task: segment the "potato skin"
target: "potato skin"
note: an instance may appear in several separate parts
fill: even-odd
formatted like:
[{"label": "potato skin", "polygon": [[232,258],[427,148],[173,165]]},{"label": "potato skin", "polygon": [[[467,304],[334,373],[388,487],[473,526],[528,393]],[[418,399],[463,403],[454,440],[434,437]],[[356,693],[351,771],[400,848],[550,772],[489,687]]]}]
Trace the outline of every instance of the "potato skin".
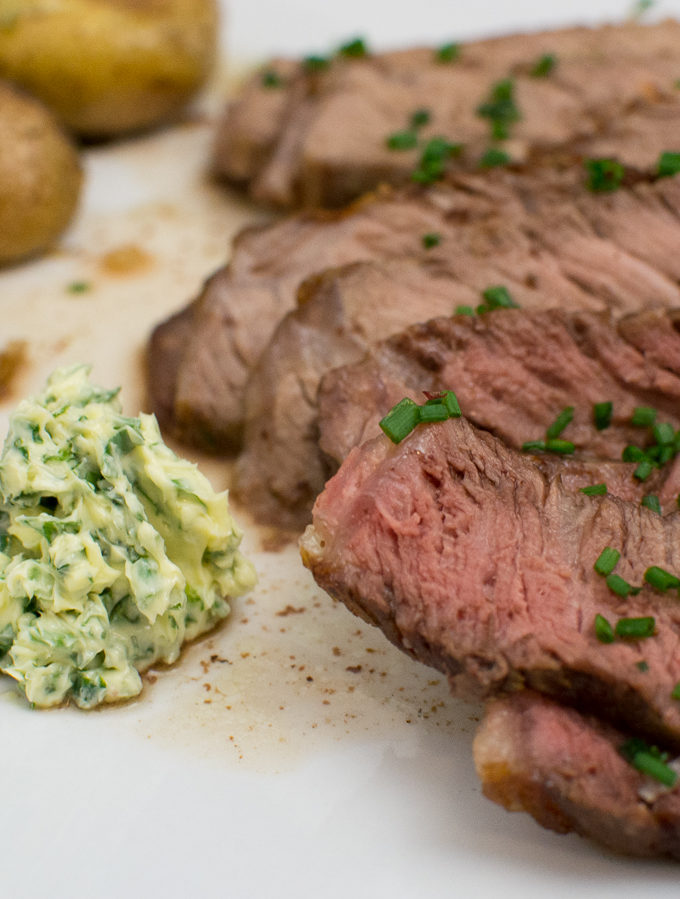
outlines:
[{"label": "potato skin", "polygon": [[36,100],[23,94],[8,84],[0,82],[0,216],[0,266],[40,253],[49,247],[69,224],[77,205],[82,179],[81,167],[76,149],[49,112]]},{"label": "potato skin", "polygon": [[216,0],[0,0],[0,75],[23,86],[49,106],[67,127],[86,138],[105,138],[139,130],[173,119],[205,81],[212,68],[216,51],[218,17]]}]

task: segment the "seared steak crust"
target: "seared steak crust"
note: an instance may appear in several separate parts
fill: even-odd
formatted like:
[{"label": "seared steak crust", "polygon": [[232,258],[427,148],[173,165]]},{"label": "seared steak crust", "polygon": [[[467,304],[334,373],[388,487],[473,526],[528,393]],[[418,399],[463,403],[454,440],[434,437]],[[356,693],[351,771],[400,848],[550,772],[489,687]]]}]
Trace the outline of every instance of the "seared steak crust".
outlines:
[{"label": "seared steak crust", "polygon": [[575,831],[617,852],[635,856],[668,856],[680,859],[680,790],[668,791],[639,773],[623,759],[619,751],[627,736],[596,718],[558,704],[529,690],[513,696],[491,702],[474,741],[475,762],[485,796],[512,811],[527,811],[543,826],[561,833]]},{"label": "seared steak crust", "polygon": [[[418,164],[418,148],[397,152],[386,147],[387,136],[407,128],[413,111],[427,107],[431,118],[420,131],[423,140],[440,134],[464,146],[455,166],[460,170],[476,168],[490,141],[489,120],[476,114],[480,104],[487,102],[494,83],[511,77],[520,120],[513,124],[507,148],[514,160],[525,162],[533,150],[563,153],[566,149],[587,156],[618,156],[629,165],[645,167],[664,150],[674,147],[680,121],[680,100],[673,86],[680,68],[680,23],[667,21],[654,25],[626,24],[596,28],[574,28],[534,34],[513,35],[466,44],[455,63],[441,64],[433,47],[368,56],[358,59],[336,58],[326,71],[312,70],[290,60],[275,60],[249,80],[238,98],[229,104],[220,127],[214,163],[215,171],[234,183],[245,185],[255,200],[276,206],[339,206],[382,183],[404,184]],[[533,77],[532,68],[542,55],[552,53],[557,63],[547,77]],[[279,76],[274,83],[265,76],[273,71]]]},{"label": "seared steak crust", "polygon": [[[486,698],[528,687],[591,711],[623,728],[680,747],[680,709],[671,694],[680,677],[680,608],[676,597],[644,586],[639,594],[623,598],[612,592],[592,567],[605,545],[620,549],[621,559],[615,572],[632,584],[641,585],[648,565],[680,572],[680,514],[661,516],[644,507],[609,496],[592,497],[566,489],[559,476],[548,477],[527,457],[461,419],[418,428],[397,447],[381,436],[353,450],[317,500],[312,523],[301,540],[303,559],[322,588],[383,630],[390,639],[418,659],[447,673],[454,695]],[[594,622],[598,613],[615,622],[622,617],[655,616],[656,628],[653,638],[602,645],[595,635]]]}]

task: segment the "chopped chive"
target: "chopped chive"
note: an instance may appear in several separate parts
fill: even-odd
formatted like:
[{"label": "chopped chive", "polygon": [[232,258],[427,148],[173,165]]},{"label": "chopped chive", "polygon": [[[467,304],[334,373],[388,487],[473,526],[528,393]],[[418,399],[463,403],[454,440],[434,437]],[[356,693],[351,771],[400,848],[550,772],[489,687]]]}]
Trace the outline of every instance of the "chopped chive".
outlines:
[{"label": "chopped chive", "polygon": [[557,438],[546,439],[545,447],[546,446],[546,451],[563,455],[572,454],[575,452],[575,446],[573,442]]},{"label": "chopped chive", "polygon": [[557,62],[557,58],[553,53],[548,53],[541,56],[534,65],[530,71],[530,75],[533,77],[547,77],[553,70]]},{"label": "chopped chive", "polygon": [[611,192],[617,190],[620,186],[623,180],[625,173],[624,166],[615,159],[602,158],[598,159],[587,159],[584,163],[587,175],[586,184],[589,189],[594,192]]},{"label": "chopped chive", "polygon": [[622,461],[627,462],[640,462],[647,459],[647,454],[640,447],[633,445],[627,445],[622,452]]},{"label": "chopped chive", "polygon": [[380,427],[393,443],[398,444],[414,429],[420,420],[420,411],[418,406],[412,399],[404,398],[391,409],[379,423]]},{"label": "chopped chive", "polygon": [[486,305],[489,311],[501,308],[519,308],[519,306],[512,297],[507,287],[500,285],[487,287],[482,293],[482,297],[486,300]]},{"label": "chopped chive", "polygon": [[672,459],[674,455],[677,451],[674,446],[665,445],[665,446],[660,447],[660,451],[658,455],[658,460],[657,460],[660,465],[664,465]]},{"label": "chopped chive", "polygon": [[[625,617],[618,620],[615,629],[615,634],[620,637],[626,639],[636,639],[649,637],[653,635],[655,628],[655,619],[649,615],[642,617]],[[613,575],[610,577],[617,577]]]},{"label": "chopped chive", "polygon": [[494,147],[490,147],[485,152],[480,159],[479,162],[480,167],[487,168],[499,167],[510,163],[511,158],[507,152]]},{"label": "chopped chive", "polygon": [[455,315],[460,315],[475,316],[475,310],[472,306],[466,305],[458,305],[455,310]]},{"label": "chopped chive", "polygon": [[388,149],[396,151],[403,151],[412,149],[416,147],[418,143],[418,138],[415,132],[406,130],[392,133],[386,139],[386,144]]},{"label": "chopped chive", "polygon": [[663,446],[669,446],[673,444],[675,436],[675,430],[668,422],[663,422],[654,425],[652,429],[653,436],[657,444]]},{"label": "chopped chive", "polygon": [[657,166],[657,177],[670,177],[680,173],[680,152],[663,152],[659,158]]},{"label": "chopped chive", "polygon": [[594,626],[596,638],[601,642],[609,644],[614,642],[615,637],[613,629],[609,621],[605,617],[600,614],[596,614]]},{"label": "chopped chive", "polygon": [[643,497],[641,501],[641,505],[660,515],[661,513],[661,509],[660,502],[658,496],[652,494],[648,494]]},{"label": "chopped chive", "polygon": [[664,569],[658,566],[651,566],[645,571],[644,580],[656,589],[663,591],[673,588],[680,588],[680,579]]},{"label": "chopped chive", "polygon": [[636,663],[636,667],[642,672],[646,672],[649,670],[649,666],[647,662],[644,660],[642,660]]},{"label": "chopped chive", "polygon": [[417,129],[429,123],[431,118],[431,113],[429,109],[425,108],[416,109],[411,115],[410,122],[410,127],[413,129]]},{"label": "chopped chive", "polygon": [[574,406],[568,406],[560,412],[556,419],[546,430],[546,437],[548,440],[559,437],[559,436],[573,419],[574,413]]},{"label": "chopped chive", "polygon": [[461,417],[462,413],[456,394],[452,391],[445,391],[442,401],[448,412],[450,417]]},{"label": "chopped chive", "polygon": [[607,487],[605,483],[597,484],[580,488],[580,492],[590,496],[603,495],[607,495]]},{"label": "chopped chive", "polygon": [[498,82],[492,87],[489,99],[477,107],[477,115],[490,121],[493,139],[505,140],[509,135],[509,126],[519,121],[521,117],[514,99],[514,80],[507,78]]},{"label": "chopped chive", "polygon": [[621,555],[619,551],[611,547],[605,547],[594,564],[594,570],[601,575],[606,576],[611,574],[619,561]]},{"label": "chopped chive", "polygon": [[649,427],[653,426],[656,420],[657,413],[656,410],[650,407],[635,407],[631,420],[631,424],[638,427]]},{"label": "chopped chive", "polygon": [[453,143],[441,136],[437,136],[430,139],[424,146],[418,166],[411,176],[414,181],[425,184],[429,184],[441,179],[445,173],[448,160],[462,151],[462,145]]},{"label": "chopped chive", "polygon": [[664,762],[649,753],[641,752],[637,752],[633,758],[631,764],[642,773],[647,775],[669,787],[673,787],[677,780],[677,773]]},{"label": "chopped chive", "polygon": [[522,452],[531,452],[533,453],[547,450],[546,449],[546,442],[542,440],[537,440],[533,441],[528,441],[522,444]]},{"label": "chopped chive", "polygon": [[424,405],[419,407],[419,418],[420,422],[435,422],[447,420],[450,417],[448,411],[442,402],[438,402],[436,403],[427,403]]},{"label": "chopped chive", "polygon": [[593,418],[595,426],[597,430],[603,430],[610,427],[613,413],[613,404],[610,400],[605,402],[595,403],[593,406]]},{"label": "chopped chive", "polygon": [[680,700],[680,682],[678,682],[675,686],[671,692],[671,698],[676,700]]},{"label": "chopped chive", "polygon": [[363,38],[357,37],[345,43],[338,48],[338,54],[345,57],[352,58],[360,58],[368,55],[368,49],[366,43]]},{"label": "chopped chive", "polygon": [[89,291],[92,285],[88,282],[84,281],[76,281],[70,283],[67,288],[67,291],[72,294],[81,294]]},{"label": "chopped chive", "polygon": [[666,764],[666,755],[661,753],[656,746],[648,746],[641,738],[631,738],[623,743],[619,748],[620,754],[634,767],[640,772],[648,775],[669,787],[674,786],[677,780],[677,773]]},{"label": "chopped chive", "polygon": [[646,480],[652,472],[654,467],[653,463],[645,459],[638,464],[634,472],[634,477],[641,481]]},{"label": "chopped chive", "polygon": [[423,234],[422,239],[423,248],[430,249],[438,245],[441,241],[441,234],[434,232]]},{"label": "chopped chive", "polygon": [[453,42],[448,42],[437,49],[435,53],[435,60],[440,63],[449,63],[459,59],[461,47],[459,43]]},{"label": "chopped chive", "polygon": [[307,72],[313,72],[322,71],[330,67],[330,59],[327,57],[319,55],[308,55],[303,60],[303,66]]},{"label": "chopped chive", "polygon": [[281,88],[284,84],[284,79],[274,70],[267,70],[262,75],[261,82],[263,87],[270,89],[273,88]]},{"label": "chopped chive", "polygon": [[606,583],[611,591],[622,597],[628,596],[636,589],[624,579],[613,572],[606,577]]}]

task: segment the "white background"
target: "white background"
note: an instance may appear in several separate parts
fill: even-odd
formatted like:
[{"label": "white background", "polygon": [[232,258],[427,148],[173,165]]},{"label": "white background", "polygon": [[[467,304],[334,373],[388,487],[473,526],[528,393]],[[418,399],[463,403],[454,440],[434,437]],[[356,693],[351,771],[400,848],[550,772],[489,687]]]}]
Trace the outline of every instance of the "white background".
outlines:
[{"label": "white background", "polygon": [[[481,797],[469,751],[478,710],[449,699],[444,683],[388,646],[382,638],[316,592],[292,548],[278,553],[265,551],[247,522],[245,543],[262,574],[251,604],[237,602],[232,620],[212,638],[191,648],[173,670],[161,672],[136,703],[92,713],[31,711],[6,682],[0,695],[0,847],[2,892],[11,897],[285,897],[290,899],[471,896],[523,899],[583,895],[611,899],[678,897],[679,866],[614,858],[574,836],[562,837],[542,831],[526,816],[508,814]],[[209,123],[87,152],[87,186],[80,214],[58,254],[0,276],[5,336],[29,340],[30,363],[21,388],[35,389],[55,362],[91,361],[98,380],[123,384],[128,411],[136,412],[142,402],[138,357],[150,327],[189,298],[209,271],[226,259],[229,234],[259,213],[247,204],[204,183],[213,126]],[[271,53],[321,53],[358,34],[376,48],[460,39],[514,29],[622,19],[627,6],[614,0],[566,2],[371,2],[367,0],[232,0],[223,22],[223,51],[238,66]],[[132,241],[150,256],[150,270],[113,282],[101,274],[102,252]],[[63,285],[83,278],[94,284],[90,298],[66,297]],[[657,5],[653,15],[680,13],[679,2]],[[205,464],[217,483],[225,477],[219,466]],[[288,604],[303,612],[280,616]]]}]

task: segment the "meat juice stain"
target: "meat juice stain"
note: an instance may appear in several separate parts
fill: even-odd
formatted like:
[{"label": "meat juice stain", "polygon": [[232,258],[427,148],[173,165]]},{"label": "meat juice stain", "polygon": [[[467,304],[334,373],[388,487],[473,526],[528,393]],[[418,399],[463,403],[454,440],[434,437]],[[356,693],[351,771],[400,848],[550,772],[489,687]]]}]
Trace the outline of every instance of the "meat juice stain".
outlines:
[{"label": "meat juice stain", "polygon": [[149,698],[142,725],[158,741],[171,741],[173,749],[222,765],[236,764],[248,769],[273,773],[289,769],[312,754],[348,741],[411,738],[416,724],[424,736],[429,732],[473,733],[469,721],[469,706],[456,703],[449,695],[445,678],[406,657],[373,628],[362,624],[342,606],[318,590],[297,559],[297,549],[292,547],[273,558],[254,560],[261,580],[251,595],[234,602],[230,619],[214,634],[187,648],[180,662],[170,671],[152,672],[157,682],[144,686]]}]

